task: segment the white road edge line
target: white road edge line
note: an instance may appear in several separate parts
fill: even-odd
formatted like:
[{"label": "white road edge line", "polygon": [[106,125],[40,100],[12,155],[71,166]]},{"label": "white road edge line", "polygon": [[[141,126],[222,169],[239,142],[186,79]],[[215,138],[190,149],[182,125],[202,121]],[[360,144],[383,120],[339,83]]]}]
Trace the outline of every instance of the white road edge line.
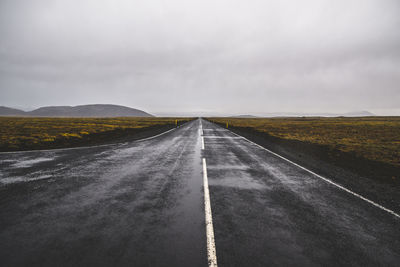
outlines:
[{"label": "white road edge line", "polygon": [[357,197],[371,204],[376,207],[393,215],[398,218],[400,218],[400,215],[389,209],[384,207],[379,204],[360,195],[336,183],[327,178],[324,177],[300,165],[264,147],[250,140],[231,131],[231,132],[237,136],[241,137],[249,142],[270,153],[294,165],[301,169],[306,171],[321,179],[330,184],[335,186],[340,189]]},{"label": "white road edge line", "polygon": [[203,167],[203,178],[204,192],[205,214],[206,231],[207,241],[207,246],[208,266],[211,267],[217,267],[216,246],[215,247],[214,231],[213,227],[211,207],[209,191],[208,182],[207,172],[206,159],[204,158],[202,159]]},{"label": "white road edge line", "polygon": [[[114,143],[98,145],[90,146],[86,146],[67,148],[57,148],[53,149],[37,150],[18,151],[0,152],[0,155],[5,154],[13,154],[22,153],[41,152],[49,152],[74,150],[81,149],[94,148],[110,146],[114,145],[123,144],[131,141],[128,141],[126,142]],[[141,139],[134,140],[130,142],[140,142],[152,139],[168,133],[172,131],[177,129],[178,128],[173,128],[171,129],[156,135],[142,139]]]},{"label": "white road edge line", "polygon": [[242,139],[242,137],[238,137],[226,136],[205,136],[206,138],[215,139]]}]

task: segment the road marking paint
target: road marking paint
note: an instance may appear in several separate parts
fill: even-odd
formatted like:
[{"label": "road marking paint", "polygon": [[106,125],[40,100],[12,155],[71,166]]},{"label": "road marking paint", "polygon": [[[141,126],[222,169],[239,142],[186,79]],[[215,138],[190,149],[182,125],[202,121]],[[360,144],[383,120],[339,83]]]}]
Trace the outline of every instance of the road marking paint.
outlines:
[{"label": "road marking paint", "polygon": [[236,137],[222,136],[205,136],[206,138],[221,139],[243,139],[242,137],[238,137],[234,136]]},{"label": "road marking paint", "polygon": [[[163,135],[176,129],[177,128],[172,128],[174,129],[171,129],[165,132],[161,133],[157,135],[142,139],[139,139],[132,142],[140,142],[156,138]],[[183,126],[182,124],[179,128],[182,126]]]},{"label": "road marking paint", "polygon": [[319,178],[332,185],[365,201],[380,209],[389,213],[393,215],[398,218],[400,218],[400,215],[389,209],[384,207],[381,205],[356,193],[334,182],[329,179],[322,176],[298,164],[262,146],[250,140],[231,131],[234,134],[246,140],[251,143],[268,152],[288,162],[309,173]]},{"label": "road marking paint", "polygon": [[[75,150],[80,149],[95,148],[104,147],[122,144],[132,142],[140,142],[152,139],[168,133],[177,129],[178,128],[173,128],[171,129],[161,133],[154,136],[149,137],[141,139],[131,141],[115,143],[98,145],[90,146],[86,146],[67,148],[58,148],[50,149],[36,150],[18,151],[0,152],[0,155],[5,154],[13,154],[22,153],[41,152],[49,152]],[[187,123],[184,123],[182,126]]]},{"label": "road marking paint", "polygon": [[201,149],[204,150],[205,148],[204,143],[204,139],[203,135],[204,135],[202,124],[202,122],[200,119],[200,131],[201,135],[200,133],[201,137]]},{"label": "road marking paint", "polygon": [[206,231],[207,241],[207,250],[208,262],[208,266],[213,267],[217,267],[216,246],[215,247],[214,231],[213,227],[211,207],[209,191],[208,182],[207,172],[206,159],[204,158],[202,159],[203,167],[203,178],[204,192],[205,214]]}]

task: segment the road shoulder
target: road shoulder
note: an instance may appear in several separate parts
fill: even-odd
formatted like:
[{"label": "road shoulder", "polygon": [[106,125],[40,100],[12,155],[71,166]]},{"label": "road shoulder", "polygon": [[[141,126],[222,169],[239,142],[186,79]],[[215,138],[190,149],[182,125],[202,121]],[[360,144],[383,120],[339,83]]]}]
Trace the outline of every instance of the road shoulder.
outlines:
[{"label": "road shoulder", "polygon": [[229,130],[248,139],[257,144],[274,152],[320,175],[327,177],[333,181],[353,191],[398,213],[400,212],[400,181],[392,179],[392,176],[400,173],[400,169],[365,159],[358,158],[351,154],[338,151],[332,151],[323,146],[311,144],[293,140],[287,140],[274,137],[264,133],[257,132],[249,128],[237,127],[230,127]]}]

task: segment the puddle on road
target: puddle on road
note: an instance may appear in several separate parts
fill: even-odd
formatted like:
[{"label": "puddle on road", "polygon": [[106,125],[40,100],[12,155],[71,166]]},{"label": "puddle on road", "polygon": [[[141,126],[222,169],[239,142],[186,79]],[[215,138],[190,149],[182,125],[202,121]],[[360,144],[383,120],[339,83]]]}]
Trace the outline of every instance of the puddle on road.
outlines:
[{"label": "puddle on road", "polygon": [[32,177],[14,177],[2,178],[0,179],[0,183],[5,185],[8,184],[23,182],[26,182],[39,180],[48,179],[54,176],[50,175],[38,175],[40,176]]},{"label": "puddle on road", "polygon": [[[262,190],[268,188],[265,184],[261,182],[256,180],[250,175],[244,171],[233,171],[228,173],[225,175],[220,175],[222,174],[214,175],[211,171],[209,177],[209,186],[215,186],[232,187],[242,189],[258,190]],[[210,178],[211,177],[219,177],[217,178]],[[232,166],[231,169],[235,169]]]},{"label": "puddle on road", "polygon": [[51,161],[55,159],[53,156],[53,158],[45,157],[39,157],[41,158],[28,159],[16,160],[17,162],[12,165],[12,167],[17,168],[24,168],[31,167],[34,165],[42,162]]}]

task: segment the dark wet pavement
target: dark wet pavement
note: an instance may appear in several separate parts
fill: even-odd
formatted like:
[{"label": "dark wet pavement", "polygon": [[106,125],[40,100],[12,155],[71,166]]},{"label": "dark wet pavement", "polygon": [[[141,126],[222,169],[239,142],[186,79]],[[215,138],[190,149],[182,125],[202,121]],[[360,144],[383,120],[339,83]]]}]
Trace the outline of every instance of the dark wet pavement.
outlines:
[{"label": "dark wet pavement", "polygon": [[203,121],[205,148],[204,155],[207,159],[208,175],[211,198],[218,261],[220,266],[396,266],[400,261],[400,223],[399,219],[346,192],[339,189],[288,162],[281,159],[225,129]]},{"label": "dark wet pavement", "polygon": [[16,153],[1,155],[1,177],[3,184],[0,188],[0,252],[1,266],[207,266],[202,182],[201,147],[198,120],[164,135],[146,141],[86,149],[62,150],[47,152]]},{"label": "dark wet pavement", "polygon": [[[206,239],[203,196],[202,157],[206,158],[217,254],[218,266],[396,266],[400,260],[400,223],[399,219],[321,180],[220,127],[203,120],[196,120],[168,133],[149,140],[99,147],[65,150],[0,154],[0,252],[1,266],[207,266]],[[201,123],[204,134],[205,151],[201,151]]]}]

